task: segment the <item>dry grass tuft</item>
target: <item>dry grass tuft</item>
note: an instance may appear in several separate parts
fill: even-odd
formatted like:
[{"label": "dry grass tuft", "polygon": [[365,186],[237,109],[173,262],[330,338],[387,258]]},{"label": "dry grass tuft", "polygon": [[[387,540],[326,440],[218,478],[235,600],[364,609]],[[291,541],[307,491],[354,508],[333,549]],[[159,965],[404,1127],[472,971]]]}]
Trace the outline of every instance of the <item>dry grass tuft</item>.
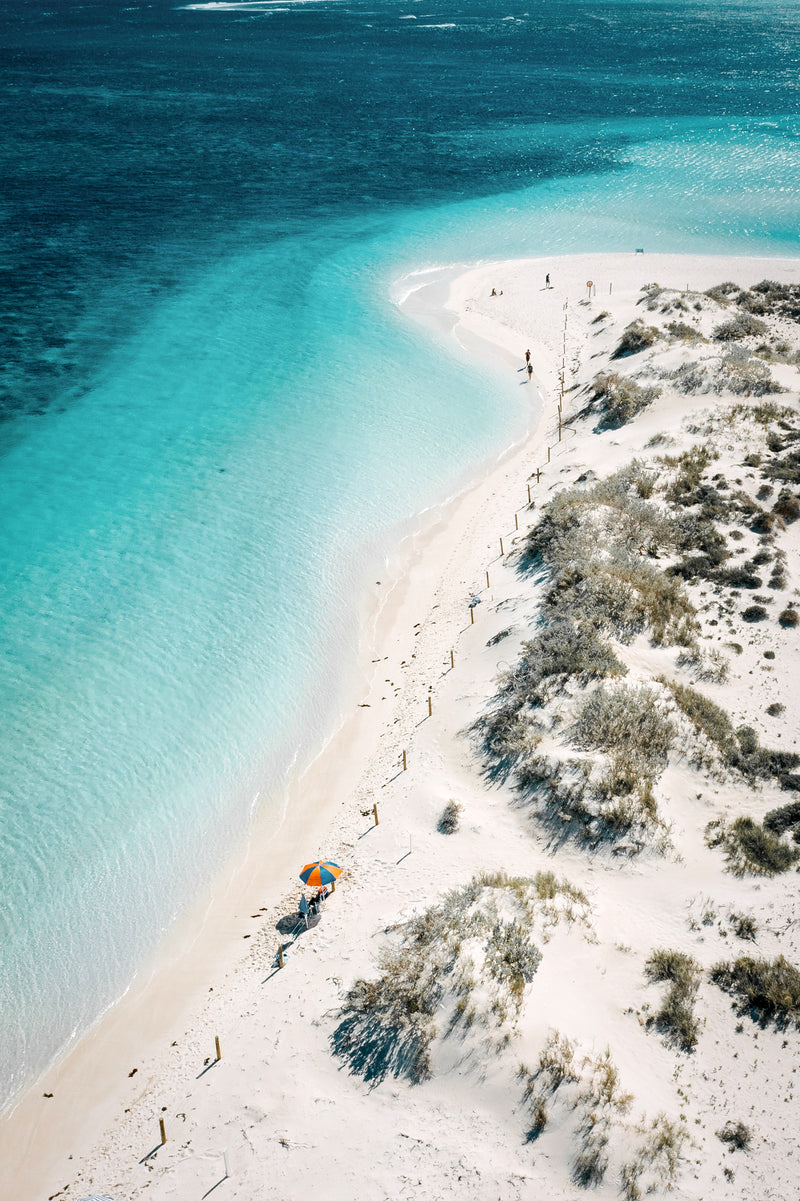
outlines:
[{"label": "dry grass tuft", "polygon": [[781,955],[773,960],[758,959],[742,956],[731,962],[718,963],[711,971],[711,980],[721,988],[733,994],[738,998],[742,1010],[763,1021],[773,1020],[779,1027],[793,1020],[800,1025],[800,972]]},{"label": "dry grass tuft", "polygon": [[682,1050],[688,1052],[694,1050],[697,1043],[699,1026],[693,1010],[700,979],[700,967],[690,955],[681,952],[662,949],[653,952],[645,964],[645,974],[650,982],[668,982],[670,986],[667,991],[662,1006],[654,1017],[647,1024],[654,1023],[670,1042]]},{"label": "dry grass tuft", "polygon": [[706,843],[711,847],[721,846],[725,853],[729,868],[737,876],[751,875],[772,876],[788,871],[800,858],[800,850],[784,843],[779,835],[759,825],[751,817],[739,817],[730,824],[717,819],[706,826]]}]

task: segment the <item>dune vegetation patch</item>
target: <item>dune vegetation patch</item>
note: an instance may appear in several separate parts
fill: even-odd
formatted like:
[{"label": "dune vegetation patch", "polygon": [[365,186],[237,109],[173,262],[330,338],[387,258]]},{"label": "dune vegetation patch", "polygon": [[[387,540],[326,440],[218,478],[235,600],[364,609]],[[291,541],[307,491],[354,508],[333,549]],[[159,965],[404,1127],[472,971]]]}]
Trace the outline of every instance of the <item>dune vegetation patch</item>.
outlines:
[{"label": "dune vegetation patch", "polygon": [[631,421],[660,395],[660,389],[654,385],[643,386],[632,377],[627,377],[615,372],[604,372],[594,378],[588,409],[599,412],[600,418],[598,429],[617,429]]},{"label": "dune vegetation patch", "polygon": [[352,1071],[374,1085],[391,1075],[420,1083],[432,1074],[431,1048],[436,1040],[459,1032],[464,1037],[474,1027],[481,1030],[481,1046],[504,1047],[512,1038],[527,989],[536,975],[543,954],[533,936],[545,944],[554,925],[579,923],[590,933],[590,906],[584,893],[549,872],[526,878],[495,873],[478,876],[471,883],[448,893],[440,903],[387,931],[388,942],[379,953],[376,978],[356,980],[345,995],[331,1041],[332,1053],[346,1061]]},{"label": "dune vegetation patch", "polygon": [[774,960],[760,959],[742,956],[733,961],[722,962],[712,967],[710,975],[713,982],[737,998],[741,1011],[763,1021],[773,1020],[779,1027],[793,1021],[800,1026],[800,971],[780,954]]},{"label": "dune vegetation patch", "polygon": [[648,1019],[647,1025],[655,1025],[668,1041],[680,1049],[688,1052],[694,1050],[698,1040],[699,1024],[694,1014],[694,1004],[701,976],[699,964],[689,955],[683,952],[660,949],[653,952],[645,964],[645,974],[648,980],[655,983],[667,982],[668,986],[662,1004],[654,1016]]},{"label": "dune vegetation patch", "polygon": [[[633,1201],[650,1192],[671,1189],[677,1179],[687,1133],[683,1124],[662,1113],[652,1119],[643,1114],[638,1120],[630,1118],[634,1095],[624,1090],[610,1050],[597,1054],[580,1055],[575,1044],[555,1030],[550,1034],[533,1069],[521,1064],[517,1075],[523,1087],[522,1099],[528,1122],[527,1141],[537,1141],[553,1128],[569,1133],[569,1172],[574,1183],[585,1188],[596,1187],[612,1174],[620,1181],[621,1196]],[[562,1134],[556,1153],[563,1153],[565,1142]]]},{"label": "dune vegetation patch", "polygon": [[719,819],[712,821],[706,828],[706,840],[708,847],[722,847],[730,871],[739,876],[750,875],[774,876],[788,871],[800,858],[800,849],[786,843],[779,834],[746,816],[741,816],[729,823]]}]

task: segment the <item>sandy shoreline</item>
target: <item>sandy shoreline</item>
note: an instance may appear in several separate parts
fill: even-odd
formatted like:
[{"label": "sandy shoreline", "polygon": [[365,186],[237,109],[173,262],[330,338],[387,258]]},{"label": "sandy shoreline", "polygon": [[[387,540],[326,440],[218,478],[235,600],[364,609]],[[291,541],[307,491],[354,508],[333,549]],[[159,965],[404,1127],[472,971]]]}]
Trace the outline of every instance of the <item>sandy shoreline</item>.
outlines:
[{"label": "sandy shoreline", "polygon": [[[428,1147],[449,1136],[448,1150],[421,1152],[431,1179],[418,1196],[433,1197],[456,1185],[453,1164],[463,1160],[462,1195],[488,1198],[505,1182],[507,1196],[529,1196],[561,1179],[512,1153],[503,1116],[507,1084],[489,1060],[477,1115],[474,1088],[464,1103],[453,1098],[457,1082],[475,1074],[453,1055],[421,1096],[393,1083],[373,1092],[344,1074],[329,1053],[329,1012],[355,977],[374,972],[375,933],[479,870],[529,871],[552,860],[548,850],[523,837],[527,825],[496,789],[486,789],[462,731],[492,692],[499,663],[512,659],[515,637],[502,650],[487,645],[508,620],[533,615],[537,596],[524,592],[508,555],[537,514],[527,507],[527,482],[538,467],[545,471],[533,501],[538,507],[563,476],[585,463],[598,472],[626,463],[652,433],[677,426],[698,401],[653,413],[598,443],[590,429],[558,439],[555,401],[567,303],[566,386],[592,376],[594,318],[606,301],[632,313],[643,283],[700,291],[731,277],[744,287],[766,277],[800,280],[800,261],[597,254],[446,270],[405,301],[412,319],[436,321],[438,336],[455,337],[466,353],[490,356],[519,373],[526,343],[546,399],[539,422],[522,444],[509,449],[480,481],[426,517],[421,531],[408,537],[384,573],[362,652],[356,709],[291,787],[286,821],[277,840],[256,825],[244,860],[216,886],[213,921],[202,923],[196,910],[170,938],[156,966],[61,1064],[37,1084],[0,1128],[0,1156],[19,1201],[58,1194],[72,1180],[67,1197],[105,1191],[116,1198],[200,1196],[219,1179],[222,1151],[229,1152],[229,1195],[299,1198],[318,1171],[343,1170],[330,1196],[354,1197],[370,1156],[357,1130],[369,1129],[381,1163],[366,1196],[386,1197],[413,1172],[396,1130]],[[318,849],[338,859],[346,873],[320,924],[289,951],[287,969],[274,976],[275,924],[297,897],[296,867]],[[635,881],[650,869],[643,862],[604,878],[601,897],[592,881],[604,871],[569,851],[552,868],[578,876],[596,904],[595,926],[601,945],[637,945],[645,936],[629,911]],[[557,985],[558,972],[574,961],[576,977],[597,967],[596,943],[576,944],[559,931],[542,972],[542,1012],[522,1037],[520,1057],[531,1056],[547,1024],[587,1023],[581,1007]],[[614,1048],[624,1074],[643,1092],[640,1044],[613,1009],[610,991],[585,1035],[600,1041],[623,1030]],[[678,862],[668,861],[652,876],[652,910],[675,920],[670,895],[689,887]],[[464,832],[444,846],[434,827],[439,812],[456,793],[465,805]],[[659,1067],[647,1095],[648,1108],[672,1108],[671,1059],[656,1049]],[[757,902],[760,884],[714,876],[718,903]],[[687,836],[679,845],[695,893],[706,887],[707,859]],[[145,1164],[138,1163],[157,1142],[159,1113],[166,1114],[170,1142]],[[636,989],[625,953],[613,953],[608,963]],[[222,1041],[223,1060],[204,1074],[217,1034]],[[583,318],[577,312],[591,278],[597,290]],[[255,1150],[255,1129],[262,1131],[270,1149]],[[648,671],[659,655],[638,650]],[[477,1138],[478,1180],[468,1150]],[[370,811],[377,802],[382,824],[373,828]],[[479,596],[473,624],[467,604]]]},{"label": "sandy shoreline", "polygon": [[[14,1180],[17,1198],[41,1196],[41,1190],[55,1188],[75,1147],[81,1146],[87,1131],[105,1124],[130,1096],[127,1071],[159,1073],[158,1059],[187,1029],[210,1022],[208,992],[223,987],[226,976],[243,968],[252,921],[248,914],[255,909],[280,912],[282,898],[298,891],[294,865],[313,857],[317,842],[325,842],[327,856],[334,854],[321,831],[335,827],[337,812],[358,787],[363,763],[370,758],[386,720],[374,700],[381,688],[375,649],[394,646],[399,636],[413,637],[412,615],[430,610],[440,584],[438,564],[462,538],[451,532],[469,524],[495,489],[494,475],[516,470],[507,463],[529,453],[528,434],[494,459],[477,482],[468,482],[448,500],[422,512],[382,568],[380,587],[366,587],[360,601],[362,640],[343,703],[344,713],[320,750],[295,772],[287,788],[284,822],[276,835],[271,818],[256,819],[245,849],[224,867],[208,891],[181,916],[122,998],[0,1118],[0,1159]],[[416,306],[414,317],[449,333],[455,322],[441,317],[439,303],[446,295],[437,279],[433,298]],[[477,571],[473,581],[463,584],[463,605],[481,584]],[[427,701],[421,684],[421,713]]]}]

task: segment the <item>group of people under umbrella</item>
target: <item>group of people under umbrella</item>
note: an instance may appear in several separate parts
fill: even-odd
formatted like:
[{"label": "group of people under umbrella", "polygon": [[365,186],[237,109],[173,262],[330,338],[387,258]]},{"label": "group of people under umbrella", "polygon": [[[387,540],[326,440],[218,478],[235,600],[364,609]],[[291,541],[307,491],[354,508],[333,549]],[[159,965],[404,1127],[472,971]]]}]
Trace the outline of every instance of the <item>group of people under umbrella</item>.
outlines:
[{"label": "group of people under umbrella", "polygon": [[335,890],[335,881],[340,876],[342,869],[336,864],[330,861],[322,861],[318,860],[305,865],[300,873],[300,878],[304,884],[317,890],[309,901],[303,892],[299,904],[299,910],[308,928],[309,917],[318,915],[321,911],[324,902],[331,891]]}]

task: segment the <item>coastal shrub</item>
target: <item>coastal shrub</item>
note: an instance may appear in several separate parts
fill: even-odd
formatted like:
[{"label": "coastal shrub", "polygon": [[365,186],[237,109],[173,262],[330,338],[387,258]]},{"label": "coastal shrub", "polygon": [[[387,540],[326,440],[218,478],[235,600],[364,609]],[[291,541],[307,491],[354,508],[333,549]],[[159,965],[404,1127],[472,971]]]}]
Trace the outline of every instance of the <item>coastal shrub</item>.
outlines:
[{"label": "coastal shrub", "polygon": [[772,810],[767,813],[763,820],[764,827],[779,836],[787,831],[800,825],[800,801],[795,801],[788,804]]},{"label": "coastal shrub", "polygon": [[638,353],[652,346],[660,337],[659,330],[652,326],[646,326],[641,319],[637,319],[626,328],[617,346],[611,355],[611,359],[618,359]]},{"label": "coastal shrub", "polygon": [[505,778],[515,766],[521,766],[534,756],[542,737],[541,728],[534,715],[534,710],[544,705],[563,690],[570,679],[585,684],[594,679],[625,674],[627,668],[591,626],[568,619],[559,619],[546,626],[536,638],[523,643],[520,656],[515,664],[499,675],[500,689],[493,705],[474,722],[472,728],[491,764],[490,773],[493,778]]},{"label": "coastal shrub", "polygon": [[733,725],[724,710],[692,687],[675,682],[664,676],[659,676],[658,681],[668,689],[679,710],[689,719],[695,730],[715,746],[724,759],[728,759],[736,746]]},{"label": "coastal shrub", "polygon": [[734,295],[740,292],[740,286],[730,281],[725,281],[706,290],[704,295],[714,300],[718,303],[725,304]]},{"label": "coastal shrub", "polygon": [[717,363],[713,383],[714,392],[727,391],[739,396],[762,396],[786,391],[772,376],[769,367],[762,361],[751,356],[748,352],[735,348],[720,359]]},{"label": "coastal shrub", "polygon": [[657,387],[643,387],[634,379],[622,376],[616,373],[605,373],[597,376],[593,382],[590,405],[601,413],[600,428],[618,428],[632,420],[640,412],[651,404],[661,392]]},{"label": "coastal shrub", "polygon": [[743,564],[730,568],[722,568],[716,571],[713,576],[714,581],[732,588],[756,589],[762,587],[763,582],[761,578],[753,572],[749,564]]},{"label": "coastal shrub", "polygon": [[707,443],[697,444],[676,458],[665,456],[663,460],[666,467],[677,467],[678,471],[672,484],[667,490],[667,499],[674,504],[692,504],[697,503],[693,498],[707,468],[718,456],[718,452]]},{"label": "coastal shrub", "polygon": [[691,1052],[697,1044],[699,1025],[693,1011],[693,1007],[700,981],[700,967],[691,956],[681,952],[662,949],[653,952],[645,963],[645,975],[650,982],[668,982],[670,986],[659,1010],[647,1023],[656,1025],[669,1041],[682,1050]]},{"label": "coastal shrub", "polygon": [[711,980],[721,988],[737,997],[742,1009],[763,1020],[772,1019],[781,1026],[791,1019],[800,1020],[800,971],[785,959],[782,954],[772,960],[758,959],[742,956],[731,962],[721,962],[711,969]]},{"label": "coastal shrub", "polygon": [[645,685],[628,686],[623,684],[611,689],[602,685],[589,694],[578,711],[574,725],[574,739],[585,748],[601,750],[641,761],[644,766],[659,765],[665,760],[674,739],[675,729],[664,713],[657,694]]},{"label": "coastal shrub", "polygon": [[729,1121],[720,1130],[716,1131],[716,1136],[729,1147],[729,1150],[749,1150],[752,1137],[750,1129],[741,1121]]},{"label": "coastal shrub", "polygon": [[787,607],[779,615],[778,619],[781,626],[788,629],[796,628],[800,622],[800,618],[796,609]]},{"label": "coastal shrub", "polygon": [[766,334],[768,326],[762,321],[747,313],[740,313],[714,328],[712,336],[717,341],[733,341],[748,337]]},{"label": "coastal shrub", "polygon": [[741,614],[743,620],[749,623],[755,623],[766,619],[768,615],[766,608],[762,605],[752,605],[743,610]]},{"label": "coastal shrub", "polygon": [[785,711],[785,705],[780,702],[774,702],[767,707],[766,712],[769,716],[777,717],[782,715]]},{"label": "coastal shrub", "polygon": [[778,499],[773,508],[773,513],[777,514],[785,523],[792,523],[800,517],[800,501],[787,489],[781,489]]},{"label": "coastal shrub", "polygon": [[728,679],[730,665],[728,660],[719,650],[713,649],[704,654],[697,648],[681,651],[676,661],[677,666],[692,672],[696,680],[721,684]]},{"label": "coastal shrub", "polygon": [[708,387],[708,372],[705,366],[696,361],[681,364],[673,371],[667,377],[678,392],[684,395],[691,395],[706,391]]},{"label": "coastal shrub", "polygon": [[734,745],[730,750],[727,757],[728,764],[751,782],[760,779],[776,778],[783,789],[800,790],[797,777],[793,775],[793,771],[800,763],[800,756],[793,752],[763,748],[759,745],[756,733],[752,727],[742,726],[737,729],[736,734],[738,745]]},{"label": "coastal shrub", "polygon": [[750,874],[755,875],[772,876],[783,873],[795,864],[800,856],[800,851],[782,842],[780,837],[771,830],[758,825],[751,817],[739,817],[729,824],[719,820],[712,821],[706,828],[706,842],[711,847],[722,846],[730,870],[740,876]]},{"label": "coastal shrub", "polygon": [[451,799],[445,807],[440,816],[437,827],[438,831],[443,834],[452,834],[456,832],[459,826],[460,819],[460,815],[462,807],[457,801]]},{"label": "coastal shrub", "polygon": [[729,923],[735,935],[742,940],[755,941],[757,934],[757,924],[752,915],[734,912],[729,915]]},{"label": "coastal shrub", "polygon": [[680,321],[673,321],[666,324],[666,329],[672,338],[684,341],[695,342],[701,341],[706,342],[705,338],[697,328]]}]

